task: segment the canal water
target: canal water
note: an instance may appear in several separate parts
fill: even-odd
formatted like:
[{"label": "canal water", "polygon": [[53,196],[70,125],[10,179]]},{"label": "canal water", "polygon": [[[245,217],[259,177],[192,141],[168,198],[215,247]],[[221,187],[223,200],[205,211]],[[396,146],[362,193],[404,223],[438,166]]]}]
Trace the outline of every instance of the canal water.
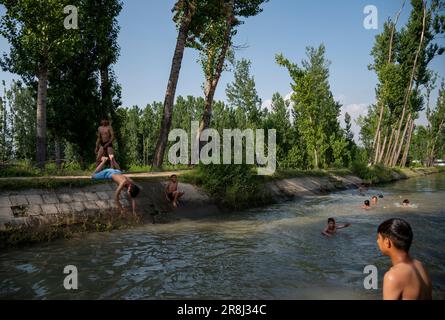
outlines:
[{"label": "canal water", "polygon": [[[388,218],[401,217],[411,223],[414,231],[412,254],[426,265],[433,281],[433,295],[435,299],[445,299],[445,174],[407,180],[369,190],[365,196],[358,194],[357,189],[315,197],[310,197],[265,208],[213,217],[204,220],[188,221],[165,225],[148,225],[135,229],[114,232],[82,235],[78,238],[0,252],[0,298],[27,299],[381,299],[381,283],[384,273],[390,266],[389,259],[380,255],[376,243],[376,231],[378,224]],[[333,238],[322,237],[321,233],[328,217],[335,217],[339,223],[350,222],[353,226],[339,231]],[[368,265],[375,265],[379,272],[379,290],[365,290],[363,269]],[[78,290],[69,291],[63,287],[66,265],[75,265],[78,271]],[[384,194],[377,207],[367,211],[361,209],[362,202],[375,194]],[[398,206],[406,197],[415,205],[412,209]]]}]

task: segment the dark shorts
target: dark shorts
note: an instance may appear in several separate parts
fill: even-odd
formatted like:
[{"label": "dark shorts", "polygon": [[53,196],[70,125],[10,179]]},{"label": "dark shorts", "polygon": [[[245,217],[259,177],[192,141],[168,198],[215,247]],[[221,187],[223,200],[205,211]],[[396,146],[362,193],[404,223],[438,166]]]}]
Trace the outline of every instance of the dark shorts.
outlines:
[{"label": "dark shorts", "polygon": [[[104,146],[110,142],[108,141],[104,142],[101,142],[100,145],[102,147],[106,147]],[[112,147],[112,142],[111,144],[107,147]]]},{"label": "dark shorts", "polygon": [[172,192],[168,192],[170,193],[167,193],[167,196],[170,201],[173,201],[174,199],[174,194]]}]

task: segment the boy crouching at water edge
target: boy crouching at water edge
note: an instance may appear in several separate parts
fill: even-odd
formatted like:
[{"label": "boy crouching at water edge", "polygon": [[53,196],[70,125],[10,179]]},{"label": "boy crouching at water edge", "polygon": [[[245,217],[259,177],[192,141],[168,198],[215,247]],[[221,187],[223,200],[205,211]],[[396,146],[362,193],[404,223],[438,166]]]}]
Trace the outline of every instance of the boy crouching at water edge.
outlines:
[{"label": "boy crouching at water edge", "polygon": [[323,235],[330,237],[335,234],[338,229],[342,229],[351,226],[351,224],[350,223],[342,224],[336,224],[336,222],[334,218],[329,218],[328,220],[328,224],[324,230],[322,232]]},{"label": "boy crouching at water edge", "polygon": [[115,193],[115,203],[121,214],[126,213],[120,202],[120,194],[125,187],[126,189],[126,193],[132,205],[132,209],[133,215],[136,215],[136,203],[135,198],[140,194],[140,188],[129,178],[123,175],[123,174],[120,170],[112,169],[104,169],[105,164],[110,160],[106,157],[102,157],[100,163],[93,174],[91,179],[102,180],[113,180],[118,186]]},{"label": "boy crouching at water edge", "polygon": [[410,225],[405,221],[401,219],[391,219],[384,222],[378,227],[377,236],[377,240],[378,246],[383,255],[390,257],[393,267],[384,275],[383,290],[383,300],[432,300],[432,286],[430,278],[422,263],[410,257],[409,252],[413,237],[413,233]]},{"label": "boy crouching at water edge", "polygon": [[172,175],[165,189],[165,194],[167,201],[171,202],[174,208],[177,208],[178,204],[178,199],[182,197],[185,193],[184,192],[178,191],[178,184],[177,177],[176,175]]}]

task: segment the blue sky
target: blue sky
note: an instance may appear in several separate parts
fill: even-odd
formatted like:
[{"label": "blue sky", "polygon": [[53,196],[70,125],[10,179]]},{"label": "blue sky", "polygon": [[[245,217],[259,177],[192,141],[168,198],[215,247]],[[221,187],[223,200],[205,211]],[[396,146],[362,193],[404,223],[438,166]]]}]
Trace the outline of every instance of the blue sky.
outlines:
[{"label": "blue sky", "polygon": [[[274,92],[279,92],[286,97],[290,92],[290,79],[286,70],[275,64],[275,54],[282,53],[291,60],[299,63],[305,56],[305,47],[325,43],[327,58],[332,62],[330,70],[330,81],[333,94],[344,105],[343,112],[348,111],[355,118],[360,114],[366,113],[367,106],[375,101],[376,76],[366,68],[372,60],[369,54],[374,42],[374,37],[381,32],[383,23],[387,17],[395,15],[403,0],[338,0],[334,1],[316,0],[272,0],[264,5],[264,10],[260,15],[247,19],[245,24],[241,26],[234,40],[236,45],[242,45],[247,47],[236,52],[236,59],[246,58],[251,60],[258,93],[265,103],[271,98]],[[127,107],[134,105],[144,106],[153,101],[163,101],[177,34],[170,10],[175,0],[125,0],[123,10],[119,18],[121,29],[119,40],[121,54],[118,62],[114,67],[117,77],[123,88],[123,105]],[[202,95],[203,73],[197,61],[197,53],[191,49],[186,49],[176,95]],[[375,5],[379,11],[379,30],[368,30],[363,27],[364,14],[363,10],[366,5]],[[227,83],[233,80],[233,73],[225,72],[222,77],[215,98],[225,100],[225,90]],[[445,77],[445,56],[434,59],[430,67]],[[406,5],[398,26],[405,23],[409,15],[410,6]],[[7,50],[6,40],[0,37],[0,53]],[[0,79],[10,81],[12,75],[2,73]],[[436,91],[433,95],[434,103],[437,96]],[[1,7],[0,14],[5,11]]]}]

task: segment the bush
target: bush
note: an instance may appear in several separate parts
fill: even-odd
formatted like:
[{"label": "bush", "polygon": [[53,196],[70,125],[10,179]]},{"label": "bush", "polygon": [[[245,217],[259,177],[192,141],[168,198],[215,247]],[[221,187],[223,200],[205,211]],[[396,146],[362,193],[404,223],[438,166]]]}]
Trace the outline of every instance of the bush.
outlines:
[{"label": "bush", "polygon": [[183,175],[185,180],[196,184],[201,187],[212,196],[222,208],[230,210],[238,210],[268,203],[270,199],[267,195],[263,186],[263,181],[261,177],[257,176],[254,167],[250,165],[204,165],[200,164],[194,172]]}]

